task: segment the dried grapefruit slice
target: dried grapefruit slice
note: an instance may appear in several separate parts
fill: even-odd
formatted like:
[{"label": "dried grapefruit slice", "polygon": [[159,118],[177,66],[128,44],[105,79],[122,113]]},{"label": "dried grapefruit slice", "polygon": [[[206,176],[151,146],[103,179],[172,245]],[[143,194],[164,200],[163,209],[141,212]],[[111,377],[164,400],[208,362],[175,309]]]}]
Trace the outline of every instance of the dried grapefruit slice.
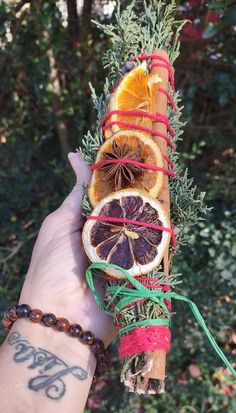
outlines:
[{"label": "dried grapefruit slice", "polygon": [[[112,161],[119,159],[127,159],[141,162],[142,163],[163,168],[163,156],[157,144],[147,135],[136,131],[128,130],[117,132],[111,139],[105,141],[98,152],[95,167],[98,166],[94,171],[92,175],[88,190],[89,197],[92,205],[96,205],[102,199],[111,193],[118,190],[129,188],[135,188],[147,191],[152,197],[156,198],[163,185],[163,172],[145,169],[140,166],[130,164],[112,163]],[[111,162],[101,166],[101,161],[105,160]]]},{"label": "dried grapefruit slice", "polygon": [[[170,230],[170,223],[167,215],[161,204],[156,200],[151,198],[143,191],[127,189],[110,194],[99,203],[92,213],[89,220],[85,223],[82,236],[84,248],[87,255],[92,262],[105,262],[118,265],[128,270],[131,275],[136,276],[147,273],[160,264],[165,251],[169,244],[170,237],[170,233],[159,229],[153,229],[131,223],[124,223],[118,222],[119,219],[125,219],[164,227]],[[123,277],[118,270],[111,268],[104,269],[108,274]],[[111,223],[104,220],[91,219],[93,216],[117,219],[117,221]]]},{"label": "dried grapefruit slice", "polygon": [[[145,61],[124,76],[112,95],[109,105],[109,111],[120,110],[135,110],[144,111],[149,113],[153,113],[153,104],[152,99],[156,97],[156,93],[153,92],[162,81],[157,73],[149,74],[147,71],[147,62]],[[152,120],[147,117],[143,117],[132,115],[114,114],[107,120],[106,125],[112,122],[123,121],[121,122],[131,123],[148,127],[152,127]],[[112,134],[122,129],[128,128],[125,126],[114,124],[110,128],[105,130],[104,134],[105,138],[110,138]]]}]

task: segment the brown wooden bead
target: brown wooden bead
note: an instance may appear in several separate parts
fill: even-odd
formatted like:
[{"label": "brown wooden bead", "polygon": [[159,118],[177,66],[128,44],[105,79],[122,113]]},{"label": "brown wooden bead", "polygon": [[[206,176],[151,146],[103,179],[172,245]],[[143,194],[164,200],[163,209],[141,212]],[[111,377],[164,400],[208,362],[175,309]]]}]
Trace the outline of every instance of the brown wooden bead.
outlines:
[{"label": "brown wooden bead", "polygon": [[69,333],[72,337],[78,337],[82,334],[83,330],[82,332],[82,327],[80,325],[76,324],[72,324],[72,326],[71,324],[68,331]]},{"label": "brown wooden bead", "polygon": [[32,311],[31,309],[29,316],[30,320],[34,323],[38,323],[42,321],[43,314],[41,310],[37,309],[33,309]]},{"label": "brown wooden bead", "polygon": [[107,366],[107,364],[104,360],[103,362],[99,362],[97,368],[98,366],[99,371],[103,371],[102,372],[106,370]]},{"label": "brown wooden bead", "polygon": [[100,362],[106,361],[109,357],[107,356],[109,356],[107,350],[105,350],[103,351],[95,354],[97,361]]},{"label": "brown wooden bead", "polygon": [[31,310],[31,307],[29,305],[25,304],[20,304],[22,305],[17,305],[16,307],[16,311],[17,317],[22,318],[28,317]]},{"label": "brown wooden bead", "polygon": [[91,351],[94,353],[99,353],[103,351],[104,349],[104,344],[101,340],[97,339],[95,339],[91,345]]},{"label": "brown wooden bead", "polygon": [[86,331],[84,332],[83,332],[80,338],[80,340],[82,343],[91,345],[94,341],[94,336],[90,331]]},{"label": "brown wooden bead", "polygon": [[102,373],[103,372],[99,369],[98,365],[95,370],[94,376],[97,380],[98,378]]},{"label": "brown wooden bead", "polygon": [[8,321],[11,321],[13,324],[13,321],[9,319],[7,315],[7,310],[5,313],[4,311],[3,318],[4,319]]},{"label": "brown wooden bead", "polygon": [[61,318],[57,319],[56,323],[56,327],[59,331],[63,332],[68,330],[70,325],[68,320],[65,318]]},{"label": "brown wooden bead", "polygon": [[9,307],[6,313],[6,317],[10,320],[12,321],[16,321],[17,319],[16,306],[13,305]]},{"label": "brown wooden bead", "polygon": [[2,325],[6,328],[8,328],[12,326],[13,325],[13,321],[9,320],[8,318],[4,316],[4,318],[2,320]]},{"label": "brown wooden bead", "polygon": [[55,325],[55,324],[57,320],[56,316],[52,313],[47,313],[43,315],[42,320],[43,324],[48,327],[52,327],[51,326]]},{"label": "brown wooden bead", "polygon": [[98,364],[98,367],[101,365],[99,364],[104,365],[100,363],[105,363],[107,368],[111,363],[111,354],[108,350],[104,350],[100,353],[96,353],[95,356],[97,360]]}]

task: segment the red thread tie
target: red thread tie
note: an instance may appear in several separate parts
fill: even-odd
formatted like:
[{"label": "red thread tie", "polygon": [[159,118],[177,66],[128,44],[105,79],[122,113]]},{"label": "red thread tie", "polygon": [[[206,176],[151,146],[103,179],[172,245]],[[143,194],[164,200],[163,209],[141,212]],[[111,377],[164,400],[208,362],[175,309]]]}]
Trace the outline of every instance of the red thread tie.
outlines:
[{"label": "red thread tie", "polygon": [[142,60],[146,60],[150,59],[154,60],[158,60],[164,63],[151,63],[149,66],[149,68],[158,67],[162,67],[168,70],[168,73],[170,82],[173,92],[175,92],[174,78],[171,66],[169,60],[167,59],[162,56],[153,54],[149,55],[146,55],[143,51],[141,54],[131,60],[131,61]]},{"label": "red thread tie", "polygon": [[173,248],[174,247],[175,249],[176,245],[176,241],[174,231],[170,228],[165,227],[145,222],[132,220],[131,219],[121,218],[102,216],[88,215],[87,218],[89,220],[95,220],[107,222],[116,223],[124,223],[131,224],[157,230],[160,230],[168,233],[171,234]]},{"label": "red thread tie", "polygon": [[91,166],[92,171],[98,168],[100,168],[104,166],[104,165],[113,164],[130,164],[132,165],[141,167],[141,168],[150,170],[155,171],[159,171],[171,176],[175,177],[176,175],[177,174],[165,168],[140,162],[135,160],[129,159],[114,159],[110,160],[106,159],[107,160],[103,160],[92,165]]},{"label": "red thread tie", "polygon": [[[135,116],[145,117],[149,118],[153,120],[160,121],[162,115],[162,117],[165,115],[160,114],[160,117],[159,114],[151,114],[148,112],[140,110],[114,110],[112,111],[111,111],[104,117],[99,126],[100,127],[114,114],[132,115]],[[165,122],[168,122],[168,120],[166,116]]]},{"label": "red thread tie", "polygon": [[131,61],[136,61],[137,59],[140,60],[146,60],[150,59],[154,60],[158,60],[162,61],[167,64],[170,65],[170,64],[169,60],[164,57],[160,55],[153,54],[149,55],[146,55],[145,52],[142,52],[141,54],[136,57],[131,59]]},{"label": "red thread tie", "polygon": [[171,336],[170,329],[166,326],[148,326],[144,328],[142,327],[137,327],[130,331],[128,334],[122,335],[120,342],[119,349],[119,354],[121,357],[125,357],[149,351],[166,350],[164,351],[168,352],[170,348]]},{"label": "red thread tie", "polygon": [[156,122],[160,122],[165,124],[169,132],[172,137],[174,136],[174,132],[169,123],[167,116],[164,115],[159,113],[154,114],[150,114],[149,112],[138,110],[113,110],[108,113],[104,118],[99,126],[101,127],[112,115],[116,114],[127,115],[143,117],[146,117],[156,121]]},{"label": "red thread tie", "polygon": [[164,94],[166,95],[164,96],[166,96],[174,111],[177,111],[177,107],[173,99],[166,89],[165,89],[161,87],[159,87],[158,90],[158,92],[160,92]]},{"label": "red thread tie", "polygon": [[132,129],[144,131],[153,135],[156,136],[163,138],[167,143],[170,147],[172,150],[174,147],[174,146],[169,138],[164,134],[153,129],[139,125],[131,123],[119,121],[115,121],[107,124],[103,127],[103,131],[104,131],[110,128],[114,125],[124,126]]},{"label": "red thread tie", "polygon": [[162,67],[166,69],[167,69],[170,83],[171,85],[171,87],[174,93],[175,93],[174,79],[173,76],[172,71],[170,67],[170,66],[165,63],[151,63],[149,66],[150,70],[151,69],[155,67]]},{"label": "red thread tie", "polygon": [[174,168],[174,164],[173,163],[169,158],[168,156],[164,155],[163,156],[164,160],[165,159],[172,169]]}]

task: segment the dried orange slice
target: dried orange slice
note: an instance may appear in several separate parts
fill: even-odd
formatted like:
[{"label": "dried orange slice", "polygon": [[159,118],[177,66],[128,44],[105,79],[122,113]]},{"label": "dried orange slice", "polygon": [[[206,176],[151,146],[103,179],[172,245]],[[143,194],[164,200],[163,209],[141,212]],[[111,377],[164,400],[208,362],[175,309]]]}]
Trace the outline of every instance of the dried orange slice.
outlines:
[{"label": "dried orange slice", "polygon": [[[103,199],[95,208],[90,217],[100,217],[101,220],[93,219],[88,219],[84,226],[82,238],[85,251],[87,255],[92,262],[105,262],[118,265],[128,270],[131,275],[136,276],[147,273],[159,265],[163,257],[165,250],[169,246],[170,233],[159,229],[152,229],[132,223],[108,222],[102,218],[124,219],[162,226],[170,230],[170,223],[167,215],[161,204],[156,200],[151,198],[143,191],[128,189],[116,192]],[[118,276],[122,278],[123,276],[119,271],[112,268],[106,268],[104,271],[109,274]]]},{"label": "dried orange slice", "polygon": [[[147,73],[147,63],[145,61],[125,75],[115,90],[109,103],[109,111],[120,110],[135,110],[144,111],[149,113],[153,113],[153,104],[152,99],[156,97],[156,93],[154,91],[162,81],[156,72],[151,74]],[[152,127],[152,118],[130,115],[118,114],[114,114],[107,120],[106,125],[112,122],[123,121],[121,122],[131,123],[148,127]],[[128,128],[128,127],[115,124],[110,128],[105,130],[104,134],[105,138],[110,138],[112,134],[122,129]]]},{"label": "dried orange slice", "polygon": [[[95,166],[99,166],[93,172],[88,189],[88,194],[92,205],[96,205],[102,199],[111,193],[115,191],[127,188],[135,188],[147,191],[152,197],[156,198],[163,185],[163,172],[143,168],[139,165],[130,164],[112,163],[112,161],[119,159],[127,159],[136,161],[153,166],[163,167],[163,156],[157,144],[146,134],[137,131],[125,130],[117,133],[110,139],[106,141],[100,148],[97,157]],[[103,160],[110,161],[110,163],[100,165]]]}]

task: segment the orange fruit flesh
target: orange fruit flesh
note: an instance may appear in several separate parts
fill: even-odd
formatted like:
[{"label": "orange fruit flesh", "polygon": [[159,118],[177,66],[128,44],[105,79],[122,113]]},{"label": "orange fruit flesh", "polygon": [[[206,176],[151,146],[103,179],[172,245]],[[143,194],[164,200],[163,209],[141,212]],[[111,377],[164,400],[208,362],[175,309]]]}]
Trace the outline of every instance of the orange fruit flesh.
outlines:
[{"label": "orange fruit flesh", "polygon": [[[157,74],[151,75],[146,72],[146,62],[142,62],[144,63],[135,68],[124,77],[112,96],[109,107],[109,111],[118,110],[138,110],[152,113],[153,104],[152,101],[154,95],[153,92],[161,82],[161,80]],[[139,125],[151,128],[152,126],[152,119],[142,116],[130,115],[116,114],[111,116],[106,123],[107,124],[114,121],[123,122]],[[110,138],[114,132],[127,128],[127,126],[115,125],[105,131],[105,138]]]},{"label": "orange fruit flesh", "polygon": [[[131,150],[135,150],[139,145],[141,148],[140,155],[140,159],[135,159],[141,162],[151,165],[163,167],[163,157],[158,147],[148,135],[142,134],[132,131],[120,131],[102,145],[97,156],[96,162],[99,162],[105,159],[104,152],[113,152],[113,142],[115,142],[121,147],[127,143]],[[156,198],[163,185],[163,173],[161,172],[140,168],[138,174],[134,175],[135,179],[132,183],[128,182],[124,183],[121,189],[131,188],[135,188],[147,191]],[[109,179],[108,174],[106,169],[101,168],[94,170],[88,190],[91,203],[94,205],[108,195],[116,190],[114,183],[114,179]]]},{"label": "orange fruit flesh", "polygon": [[[86,253],[92,262],[106,262],[118,265],[128,270],[131,275],[135,276],[149,272],[160,263],[164,252],[169,242],[170,234],[161,230],[148,228],[130,223],[111,223],[104,221],[88,220],[85,225],[83,232],[83,242]],[[104,217],[124,218],[166,227],[170,228],[170,224],[167,216],[163,208],[159,202],[149,197],[141,191],[135,190],[123,190],[114,193],[100,202],[91,215],[106,216]],[[117,274],[114,269],[109,268],[104,271],[111,274]]]}]

